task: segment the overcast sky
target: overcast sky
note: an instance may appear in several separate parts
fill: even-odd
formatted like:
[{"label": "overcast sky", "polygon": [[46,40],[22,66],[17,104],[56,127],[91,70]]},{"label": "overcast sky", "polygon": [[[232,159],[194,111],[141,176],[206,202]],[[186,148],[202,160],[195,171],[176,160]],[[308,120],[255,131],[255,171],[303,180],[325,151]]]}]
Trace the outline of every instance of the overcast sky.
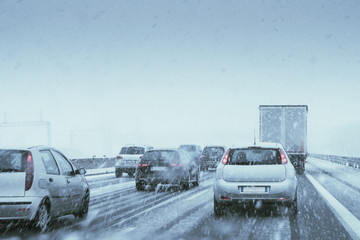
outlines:
[{"label": "overcast sky", "polygon": [[[360,1],[311,1],[200,1],[90,0],[86,1],[56,0],[30,0],[24,1],[0,0],[0,122],[23,122],[43,120],[51,122],[51,145],[62,150],[72,157],[99,155],[115,155],[123,145],[129,143],[176,147],[184,143],[232,145],[243,143],[252,143],[254,129],[258,130],[258,105],[263,104],[305,104],[309,106],[308,125],[308,152],[360,156],[360,38]],[[32,145],[48,143],[45,128],[23,127],[0,129],[0,146],[17,144]]]}]

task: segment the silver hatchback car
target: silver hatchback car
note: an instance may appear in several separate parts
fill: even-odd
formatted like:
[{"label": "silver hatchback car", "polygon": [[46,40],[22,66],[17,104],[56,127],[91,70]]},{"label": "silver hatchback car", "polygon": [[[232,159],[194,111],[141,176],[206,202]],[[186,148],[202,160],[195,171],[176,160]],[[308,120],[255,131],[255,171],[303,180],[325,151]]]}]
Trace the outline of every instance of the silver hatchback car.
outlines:
[{"label": "silver hatchback car", "polygon": [[276,143],[260,143],[254,146],[230,148],[226,151],[221,161],[216,170],[216,179],[214,183],[214,214],[217,216],[222,215],[228,207],[240,206],[258,209],[262,208],[268,205],[278,206],[283,205],[288,207],[293,215],[297,215],[297,178],[295,170],[282,146]]},{"label": "silver hatchback car", "polygon": [[87,216],[90,197],[90,193],[88,184],[86,180],[82,175],[86,173],[85,169],[76,169],[73,165],[62,153],[55,149],[46,147],[39,146],[26,149],[0,149],[0,223],[3,222],[19,220],[28,220],[34,223],[41,231],[45,231],[51,218],[72,214],[76,217],[83,218]]}]

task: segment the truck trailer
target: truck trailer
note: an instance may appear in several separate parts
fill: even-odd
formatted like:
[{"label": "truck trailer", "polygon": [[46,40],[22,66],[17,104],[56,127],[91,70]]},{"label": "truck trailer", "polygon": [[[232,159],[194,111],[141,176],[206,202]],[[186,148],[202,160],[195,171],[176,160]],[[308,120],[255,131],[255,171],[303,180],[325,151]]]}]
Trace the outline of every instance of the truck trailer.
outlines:
[{"label": "truck trailer", "polygon": [[259,116],[259,139],[263,142],[276,142],[282,144],[287,152],[291,161],[298,173],[303,173],[305,169],[305,161],[308,155],[307,148],[307,121],[308,105],[260,105],[259,108],[260,113]]}]

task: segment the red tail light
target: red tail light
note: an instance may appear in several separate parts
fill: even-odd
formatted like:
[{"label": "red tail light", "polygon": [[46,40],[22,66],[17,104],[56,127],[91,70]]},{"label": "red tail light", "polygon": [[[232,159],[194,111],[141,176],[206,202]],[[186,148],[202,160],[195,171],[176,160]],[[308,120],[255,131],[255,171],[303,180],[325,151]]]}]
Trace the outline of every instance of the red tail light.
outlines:
[{"label": "red tail light", "polygon": [[221,195],[221,200],[230,201],[232,199],[230,197],[222,196]]},{"label": "red tail light", "polygon": [[288,161],[284,152],[282,149],[279,149],[280,154],[281,158],[282,164],[286,164]]},{"label": "red tail light", "polygon": [[228,149],[226,150],[228,151],[226,151],[222,160],[222,162],[225,166],[228,162],[228,160],[229,154],[231,150],[230,148]]},{"label": "red tail light", "polygon": [[170,166],[175,167],[181,167],[184,165],[181,163],[171,163]]},{"label": "red tail light", "polygon": [[138,166],[139,168],[146,167],[149,165],[145,163],[139,163]]},{"label": "red tail light", "polygon": [[116,156],[116,159],[122,159],[122,156]]},{"label": "red tail light", "polygon": [[31,152],[28,152],[27,161],[26,175],[25,190],[26,191],[30,189],[32,185],[34,176],[34,165],[32,156]]}]

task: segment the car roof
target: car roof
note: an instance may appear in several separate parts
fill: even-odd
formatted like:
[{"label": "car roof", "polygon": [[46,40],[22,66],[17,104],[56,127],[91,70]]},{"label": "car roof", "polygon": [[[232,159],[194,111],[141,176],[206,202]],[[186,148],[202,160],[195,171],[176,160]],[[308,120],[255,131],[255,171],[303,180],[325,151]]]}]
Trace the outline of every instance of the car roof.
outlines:
[{"label": "car roof", "polygon": [[147,152],[154,151],[179,151],[179,149],[177,148],[154,148],[150,150]]},{"label": "car roof", "polygon": [[237,148],[251,148],[255,147],[262,148],[283,148],[283,147],[280,143],[270,142],[259,142],[253,145],[251,145],[245,146],[247,145],[239,146],[235,146],[231,147],[232,149]]},{"label": "car roof", "polygon": [[216,148],[221,147],[226,149],[226,146],[220,145],[207,145],[203,148],[205,149],[206,148]]}]

